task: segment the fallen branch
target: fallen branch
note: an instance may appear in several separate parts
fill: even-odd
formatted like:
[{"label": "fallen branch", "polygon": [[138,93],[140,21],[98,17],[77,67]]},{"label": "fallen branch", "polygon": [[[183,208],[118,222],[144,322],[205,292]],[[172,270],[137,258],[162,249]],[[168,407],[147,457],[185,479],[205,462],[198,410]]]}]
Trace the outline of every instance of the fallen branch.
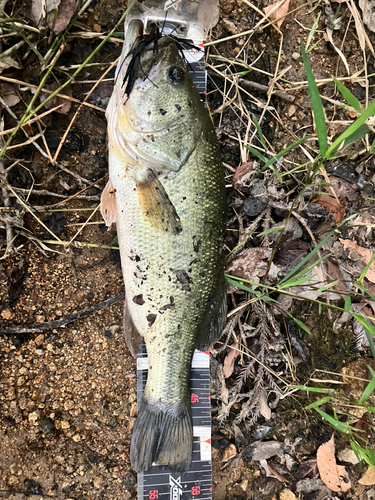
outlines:
[{"label": "fallen branch", "polygon": [[125,296],[125,292],[119,295],[106,300],[92,307],[85,309],[59,320],[26,326],[22,326],[10,328],[0,328],[0,334],[7,335],[17,335],[40,332],[57,328],[64,328],[68,324],[74,321],[90,315],[107,308],[123,300]]}]

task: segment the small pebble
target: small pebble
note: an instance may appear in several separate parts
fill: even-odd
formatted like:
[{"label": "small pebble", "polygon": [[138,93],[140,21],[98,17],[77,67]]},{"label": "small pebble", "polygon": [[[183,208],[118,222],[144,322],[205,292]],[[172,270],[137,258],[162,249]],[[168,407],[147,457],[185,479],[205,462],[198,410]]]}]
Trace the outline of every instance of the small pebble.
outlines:
[{"label": "small pebble", "polygon": [[38,414],[37,412],[33,412],[28,415],[28,421],[34,425],[35,425],[38,419]]},{"label": "small pebble", "polygon": [[2,310],[0,314],[2,318],[6,320],[10,320],[11,319],[13,315],[12,311],[8,308]]},{"label": "small pebble", "polygon": [[40,424],[39,429],[42,432],[46,432],[50,431],[54,429],[54,425],[52,421],[48,418],[44,419],[43,419]]},{"label": "small pebble", "polygon": [[132,473],[129,470],[125,475],[123,479],[123,483],[126,489],[126,490],[130,491],[135,485],[136,484],[136,480]]},{"label": "small pebble", "polygon": [[44,336],[43,334],[39,334],[34,340],[35,344],[38,346],[42,345],[44,341]]}]

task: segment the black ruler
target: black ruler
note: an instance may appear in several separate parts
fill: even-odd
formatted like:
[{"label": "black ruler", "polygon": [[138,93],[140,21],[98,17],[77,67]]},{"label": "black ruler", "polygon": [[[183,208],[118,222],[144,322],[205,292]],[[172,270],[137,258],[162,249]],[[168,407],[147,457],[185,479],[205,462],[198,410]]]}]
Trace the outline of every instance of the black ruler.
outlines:
[{"label": "black ruler", "polygon": [[[209,351],[203,352],[195,351],[192,363],[191,380],[191,401],[193,425],[193,458],[191,467],[187,474],[179,475],[172,475],[155,465],[147,472],[138,473],[138,500],[150,500],[161,499],[186,500],[190,499],[211,500],[212,496],[211,434],[210,374],[209,363]],[[137,364],[137,401],[140,401],[146,384],[148,368],[148,360],[144,343],[138,355]]]}]

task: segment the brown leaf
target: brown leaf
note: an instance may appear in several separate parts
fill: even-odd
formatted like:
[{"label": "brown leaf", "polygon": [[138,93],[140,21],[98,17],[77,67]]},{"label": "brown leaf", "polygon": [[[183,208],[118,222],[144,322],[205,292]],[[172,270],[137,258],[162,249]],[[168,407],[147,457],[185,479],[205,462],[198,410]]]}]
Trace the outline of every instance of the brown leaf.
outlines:
[{"label": "brown leaf", "polygon": [[[67,114],[70,110],[72,103],[72,101],[65,99],[57,94],[56,96],[46,103],[45,108],[50,109],[60,105],[61,107],[55,111],[61,114]],[[72,91],[70,85],[69,85],[59,92],[70,97],[72,96]],[[47,90],[53,91],[58,90],[59,86],[56,81],[51,84],[46,86]],[[41,98],[42,102],[47,98],[48,94],[42,92]]]},{"label": "brown leaf", "polygon": [[372,467],[368,467],[367,471],[364,474],[359,480],[359,484],[367,486],[374,485],[375,483],[375,471]]},{"label": "brown leaf", "polygon": [[237,357],[239,356],[240,352],[238,348],[238,342],[236,341],[235,343],[230,346],[230,350],[228,354],[226,356],[224,360],[224,366],[223,370],[224,376],[225,378],[229,378],[233,372],[234,368],[234,364]]},{"label": "brown leaf", "polygon": [[[362,260],[365,265],[369,263],[371,259],[373,254],[371,250],[362,247],[358,245],[355,241],[339,239],[339,240],[343,245],[345,251],[348,247],[354,250],[358,253]],[[375,283],[375,260],[371,265],[367,272],[365,276],[367,279],[373,283]]]},{"label": "brown leaf", "polygon": [[316,460],[309,460],[304,462],[300,463],[298,468],[294,475],[294,478],[295,482],[305,478],[309,478],[310,479],[315,477],[317,473],[317,465]]},{"label": "brown leaf", "polygon": [[199,6],[197,16],[198,20],[202,25],[204,32],[206,33],[212,28],[216,26],[219,21],[220,15],[220,11],[217,0],[204,0]]},{"label": "brown leaf", "polygon": [[227,267],[226,272],[230,275],[256,282],[259,282],[259,278],[265,275],[267,268],[267,260],[271,254],[271,248],[255,247],[257,248],[249,248],[240,253]]},{"label": "brown leaf", "polygon": [[0,88],[2,97],[8,107],[10,107],[14,106],[20,102],[20,98],[16,92],[14,87],[11,85],[6,83],[2,83]]},{"label": "brown leaf", "polygon": [[32,0],[32,7],[31,11],[35,24],[38,26],[47,24],[55,33],[58,33],[67,27],[74,13],[76,5],[76,0]]},{"label": "brown leaf", "polygon": [[348,474],[344,466],[338,465],[336,462],[334,440],[334,435],[332,435],[331,439],[326,443],[320,446],[317,451],[317,464],[321,479],[330,490],[337,492],[347,492],[351,487],[351,482]]},{"label": "brown leaf", "polygon": [[10,57],[5,57],[0,60],[0,73],[1,73],[5,70],[12,67],[19,69],[21,69],[21,67],[19,63],[12,58]]},{"label": "brown leaf", "polygon": [[268,6],[263,9],[266,15],[270,12],[269,17],[271,21],[278,19],[276,23],[277,27],[280,28],[284,21],[285,17],[282,17],[289,12],[289,8],[290,0],[282,0],[277,2],[276,2]]},{"label": "brown leaf", "polygon": [[251,177],[251,174],[254,170],[254,162],[246,162],[241,165],[237,167],[232,179],[232,182],[234,189],[240,190],[244,188],[248,188],[249,186],[248,182]]},{"label": "brown leaf", "polygon": [[322,194],[317,196],[316,196],[313,202],[317,203],[325,209],[327,213],[333,213],[336,223],[341,222],[345,214],[345,210],[342,206],[337,199],[327,194]]},{"label": "brown leaf", "polygon": [[331,186],[335,193],[338,200],[343,207],[347,206],[350,201],[354,201],[357,197],[356,191],[356,187],[346,180],[335,176],[329,176],[328,179]]},{"label": "brown leaf", "polygon": [[360,432],[360,436],[364,438],[370,437],[370,431],[369,424],[367,418],[369,414],[368,412],[365,412],[360,419],[356,422],[351,425],[356,428]]},{"label": "brown leaf", "polygon": [[76,0],[62,0],[58,8],[57,16],[55,22],[54,16],[51,17],[48,23],[49,27],[51,28],[54,33],[58,33],[65,29],[69,24],[72,17],[74,13],[76,5]]},{"label": "brown leaf", "polygon": [[330,288],[338,292],[342,292],[347,293],[347,288],[345,284],[344,278],[340,269],[340,267],[329,259],[325,260],[326,274],[326,280],[331,282],[338,281],[338,283]]},{"label": "brown leaf", "polygon": [[287,479],[286,479],[284,475],[283,475],[272,466],[270,462],[268,462],[268,468],[270,472],[278,481],[287,483],[291,482]]}]

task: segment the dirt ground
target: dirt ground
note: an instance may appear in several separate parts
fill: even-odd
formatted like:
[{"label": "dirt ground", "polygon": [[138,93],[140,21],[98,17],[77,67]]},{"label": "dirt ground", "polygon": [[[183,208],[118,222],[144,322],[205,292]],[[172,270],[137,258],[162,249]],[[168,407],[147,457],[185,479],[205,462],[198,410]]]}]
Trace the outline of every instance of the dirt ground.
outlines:
[{"label": "dirt ground", "polygon": [[[80,111],[54,165],[29,143],[7,153],[6,166],[18,160],[7,180],[18,192],[31,206],[39,207],[38,216],[62,241],[75,240],[66,251],[62,245],[45,243],[53,238],[19,201],[11,203],[24,223],[15,243],[19,249],[0,263],[0,497],[16,500],[46,498],[85,500],[123,500],[136,498],[136,475],[129,464],[129,446],[136,413],[136,365],[125,344],[122,329],[123,300],[62,327],[28,333],[3,334],[4,329],[56,321],[120,295],[124,291],[120,263],[114,232],[106,231],[97,207],[107,174],[106,125],[104,110],[112,89],[113,71],[88,100],[96,109],[84,106]],[[375,499],[375,487],[358,483],[368,466],[362,461],[357,463],[345,438],[336,432],[336,450],[341,464],[347,465],[353,488],[347,493],[329,491],[319,478],[315,463],[318,446],[329,440],[334,430],[317,415],[303,408],[314,400],[297,394],[281,398],[267,419],[262,412],[256,423],[234,420],[243,407],[236,402],[227,420],[220,419],[220,377],[228,350],[219,352],[212,361],[220,366],[212,372],[213,396],[213,496],[214,500],[261,499],[284,500]],[[252,158],[243,146],[247,125],[241,117],[241,106],[260,117],[268,96],[261,89],[249,90],[251,98],[241,90],[236,97],[240,107],[223,106],[224,81],[218,72],[225,72],[225,63],[220,64],[220,57],[235,58],[245,45],[249,62],[258,59],[258,71],[245,77],[267,87],[279,64],[279,72],[291,65],[278,89],[294,99],[272,98],[272,112],[265,113],[261,130],[277,152],[291,143],[300,130],[313,131],[310,101],[306,87],[296,85],[291,92],[289,83],[306,80],[300,55],[300,40],[305,40],[319,12],[327,16],[326,3],[306,4],[298,0],[289,8],[299,10],[288,16],[281,29],[283,45],[279,53],[281,34],[269,26],[248,39],[246,35],[210,46],[208,102],[218,133],[225,168],[228,191],[228,222],[227,249],[234,249],[240,224],[248,225],[255,219],[243,213],[247,189],[240,193],[232,187],[234,169]],[[304,361],[287,338],[287,318],[278,318],[282,348],[274,358],[272,368],[289,382],[304,385],[316,368],[368,379],[367,365],[375,366],[368,348],[357,349],[351,325],[343,326],[340,336],[333,329],[333,318],[312,305],[297,301],[290,310],[313,331],[313,338],[300,334],[311,355]],[[262,17],[246,0],[221,0],[220,20],[210,36],[213,41],[250,30]],[[125,9],[121,0],[93,1],[75,31],[108,32]],[[121,44],[117,41],[106,43],[93,60],[101,65],[87,67],[72,86],[72,96],[82,102],[92,85],[121,52]],[[59,58],[57,75],[62,81],[71,66],[80,64],[98,44],[97,37],[77,35],[66,38],[66,48]],[[342,6],[342,28],[333,33],[338,46],[344,41],[344,50],[352,75],[359,69],[362,53],[354,23],[349,23],[349,10]],[[346,74],[333,46],[323,40],[309,55],[316,79]],[[44,138],[37,141],[54,153],[78,105],[74,103],[68,114],[51,113],[43,118]],[[39,60],[24,47],[19,55],[20,69],[7,69],[1,75],[36,85],[40,84]],[[330,123],[328,136],[333,137],[342,129],[343,112],[330,102],[324,104]],[[369,182],[354,203],[373,217],[374,181]],[[29,25],[30,3],[16,2],[5,11]],[[357,401],[367,384],[356,386],[347,378],[341,390]],[[32,94],[19,84],[20,102],[12,109],[19,118]],[[232,388],[244,365],[236,364],[226,386]],[[230,292],[230,309],[236,308],[244,296]],[[373,180],[375,166],[370,159],[362,173]],[[306,161],[296,149],[288,158],[292,164]],[[88,187],[80,196],[64,202],[46,192],[69,197]],[[327,83],[319,87],[324,95],[331,96],[334,84]],[[351,90],[362,100],[362,86],[351,82]],[[283,209],[274,207],[273,220],[283,220]],[[267,460],[272,469],[269,478],[259,460]],[[292,182],[284,186],[284,198],[296,188]],[[375,230],[365,235],[370,246],[375,244]],[[15,126],[15,120],[6,114],[5,129]],[[313,216],[323,222],[328,215],[318,210]],[[5,230],[0,229],[0,243],[5,250]],[[14,140],[18,145],[27,139],[19,132]],[[312,154],[317,148],[313,141],[306,146]],[[368,61],[370,70],[374,59],[369,52]],[[267,3],[259,2],[255,6],[261,10]],[[321,19],[318,29],[322,33],[325,28]],[[264,443],[274,447],[270,455]],[[308,246],[306,233],[300,240]]]}]

